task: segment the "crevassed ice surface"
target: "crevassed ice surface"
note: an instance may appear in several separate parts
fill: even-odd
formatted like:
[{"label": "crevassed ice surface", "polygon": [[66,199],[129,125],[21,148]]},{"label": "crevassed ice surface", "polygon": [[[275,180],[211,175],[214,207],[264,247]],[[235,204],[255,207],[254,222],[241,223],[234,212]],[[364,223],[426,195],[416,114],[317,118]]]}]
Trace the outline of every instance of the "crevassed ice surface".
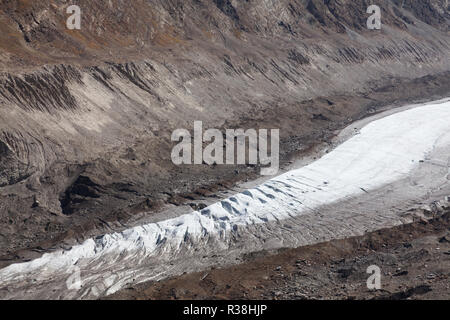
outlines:
[{"label": "crevassed ice surface", "polygon": [[[182,253],[188,243],[190,248],[214,242],[218,249],[226,250],[230,241],[239,241],[239,237],[228,236],[249,226],[263,224],[299,216],[308,211],[375,189],[404,177],[430,152],[438,139],[450,131],[450,102],[447,100],[406,110],[372,122],[361,129],[359,134],[354,136],[320,159],[307,166],[288,172],[270,180],[257,187],[242,192],[210,206],[199,212],[194,212],[172,219],[133,228],[120,233],[109,234],[97,239],[91,239],[69,250],[45,254],[40,258],[30,262],[12,265],[0,270],[0,288],[7,288],[13,294],[6,294],[5,297],[21,297],[20,293],[14,294],[14,290],[23,290],[24,297],[30,288],[23,284],[31,278],[38,282],[49,282],[63,275],[67,278],[67,270],[76,264],[83,270],[89,270],[91,279],[97,281],[101,278],[103,282],[109,283],[104,293],[112,293],[127,284],[120,277],[108,280],[100,274],[106,270],[113,271],[130,263],[137,265],[143,261],[155,261],[164,256],[167,261]],[[122,271],[122,277],[129,279],[132,271],[128,268]],[[92,290],[84,293],[81,297],[92,297]],[[149,275],[146,279],[151,279],[153,275]]]}]

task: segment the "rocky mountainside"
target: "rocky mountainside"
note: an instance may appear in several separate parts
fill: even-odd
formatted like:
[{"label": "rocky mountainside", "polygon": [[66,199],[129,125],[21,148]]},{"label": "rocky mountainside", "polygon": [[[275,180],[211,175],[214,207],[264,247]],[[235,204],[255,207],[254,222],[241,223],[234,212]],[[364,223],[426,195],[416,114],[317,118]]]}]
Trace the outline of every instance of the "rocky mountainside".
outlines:
[{"label": "rocky mountainside", "polygon": [[[407,31],[412,36],[426,36],[440,44],[438,39],[431,36],[432,27],[448,34],[449,26],[448,0],[379,0],[375,2],[367,0],[297,0],[293,1],[223,0],[150,0],[126,1],[122,0],[94,1],[84,0],[62,1],[2,0],[0,25],[3,32],[0,39],[3,69],[62,63],[81,63],[90,64],[107,60],[127,62],[132,57],[148,57],[148,51],[154,52],[157,47],[164,48],[177,44],[183,46],[204,41],[204,50],[210,49],[207,44],[219,50],[228,49],[235,51],[235,47],[247,47],[244,51],[256,53],[252,46],[269,49],[282,48],[273,44],[275,40],[298,49],[302,54],[317,53],[326,54],[328,50],[309,46],[301,51],[301,43],[308,44],[308,40],[322,40],[333,33],[347,34],[347,38],[358,39],[356,32],[367,35],[366,24],[368,16],[365,11],[372,4],[378,4],[382,11],[382,22],[386,29],[384,33],[392,40],[400,36],[399,31]],[[81,30],[70,30],[65,27],[68,16],[65,9],[73,3],[81,8],[82,18]],[[347,52],[343,49],[342,56],[350,56],[355,44],[348,44]],[[407,36],[405,41],[414,41]],[[353,59],[362,59],[356,55]],[[268,42],[265,47],[263,40]]]},{"label": "rocky mountainside", "polygon": [[[157,210],[164,204],[178,205],[209,196],[259,172],[255,167],[201,166],[176,167],[170,160],[171,132],[177,128],[192,128],[194,120],[202,120],[205,126],[219,128],[281,128],[282,160],[288,161],[290,155],[330,138],[335,131],[352,121],[389,104],[449,95],[450,89],[450,14],[447,0],[377,0],[381,10],[382,30],[368,30],[366,9],[373,3],[368,0],[110,0],[56,0],[52,1],[0,0],[0,13],[0,254],[8,261],[29,256],[17,249],[35,248],[39,251],[53,247],[58,242],[88,235],[90,230],[106,230],[117,228],[138,213]],[[81,9],[81,30],[68,30],[66,7],[76,3]]]}]

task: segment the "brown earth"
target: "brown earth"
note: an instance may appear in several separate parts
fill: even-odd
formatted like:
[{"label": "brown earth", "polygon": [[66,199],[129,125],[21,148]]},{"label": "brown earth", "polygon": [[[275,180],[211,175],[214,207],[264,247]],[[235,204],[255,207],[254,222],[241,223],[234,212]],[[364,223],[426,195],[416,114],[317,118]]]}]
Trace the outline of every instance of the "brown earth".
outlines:
[{"label": "brown earth", "polygon": [[[391,300],[414,299],[433,299],[446,300],[450,299],[450,211],[428,221],[422,220],[390,229],[381,230],[357,237],[275,252],[262,252],[249,255],[243,264],[222,269],[214,269],[199,273],[188,274],[175,278],[132,286],[108,297],[108,299],[136,299],[140,300],[157,299],[161,300],[174,299],[231,299],[235,300],[276,299],[290,300],[315,299],[374,299]],[[381,290],[368,290],[366,283],[368,278],[367,269],[371,264],[381,268]]]}]

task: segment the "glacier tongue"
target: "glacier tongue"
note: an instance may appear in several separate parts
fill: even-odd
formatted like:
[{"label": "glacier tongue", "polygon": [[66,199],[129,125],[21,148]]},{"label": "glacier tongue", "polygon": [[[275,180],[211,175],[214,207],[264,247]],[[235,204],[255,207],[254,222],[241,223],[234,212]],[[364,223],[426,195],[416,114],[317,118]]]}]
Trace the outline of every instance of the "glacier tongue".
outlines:
[{"label": "glacier tongue", "polygon": [[[433,148],[438,140],[450,133],[450,102],[447,100],[417,107],[393,114],[370,123],[361,129],[360,134],[354,136],[320,159],[307,166],[287,172],[260,185],[216,203],[198,212],[194,212],[172,219],[136,227],[120,233],[108,234],[96,239],[91,239],[69,250],[45,254],[40,258],[27,263],[15,264],[0,270],[0,288],[9,288],[0,292],[0,297],[11,298],[38,297],[43,291],[48,296],[51,287],[60,299],[73,297],[92,298],[99,294],[113,293],[130,282],[158,279],[169,273],[167,263],[185,255],[226,250],[249,237],[242,235],[257,230],[258,226],[296,218],[306,213],[314,213],[324,206],[366,193],[406,177]],[[65,287],[67,278],[74,265],[81,271],[83,287],[74,292]],[[35,279],[35,284],[29,285],[29,279]],[[155,267],[141,268],[143,264]],[[271,235],[258,234],[259,238]],[[114,274],[109,279],[105,274]]]}]

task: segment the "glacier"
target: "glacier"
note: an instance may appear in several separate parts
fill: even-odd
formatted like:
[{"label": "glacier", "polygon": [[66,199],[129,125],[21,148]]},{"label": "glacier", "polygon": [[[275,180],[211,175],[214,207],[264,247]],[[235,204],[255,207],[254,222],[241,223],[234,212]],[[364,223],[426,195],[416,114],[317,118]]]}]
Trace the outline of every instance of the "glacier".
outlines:
[{"label": "glacier", "polygon": [[[259,226],[297,219],[307,214],[320,214],[321,207],[366,194],[383,186],[404,178],[422,162],[428,153],[432,151],[438,140],[442,146],[450,146],[450,100],[446,99],[410,108],[368,123],[359,132],[313,163],[277,176],[259,185],[229,197],[202,210],[184,214],[175,218],[135,227],[121,232],[109,234],[89,240],[68,250],[62,250],[46,254],[30,262],[10,265],[0,271],[0,298],[33,298],[46,297],[69,298],[94,298],[100,295],[110,294],[132,283],[162,278],[182,271],[170,266],[169,262],[183,261],[184,257],[193,257],[240,248],[240,243],[252,238],[245,233],[257,232]],[[77,290],[67,290],[66,281],[74,267],[81,271],[83,285]],[[270,238],[270,234],[259,232],[257,238]]]}]

